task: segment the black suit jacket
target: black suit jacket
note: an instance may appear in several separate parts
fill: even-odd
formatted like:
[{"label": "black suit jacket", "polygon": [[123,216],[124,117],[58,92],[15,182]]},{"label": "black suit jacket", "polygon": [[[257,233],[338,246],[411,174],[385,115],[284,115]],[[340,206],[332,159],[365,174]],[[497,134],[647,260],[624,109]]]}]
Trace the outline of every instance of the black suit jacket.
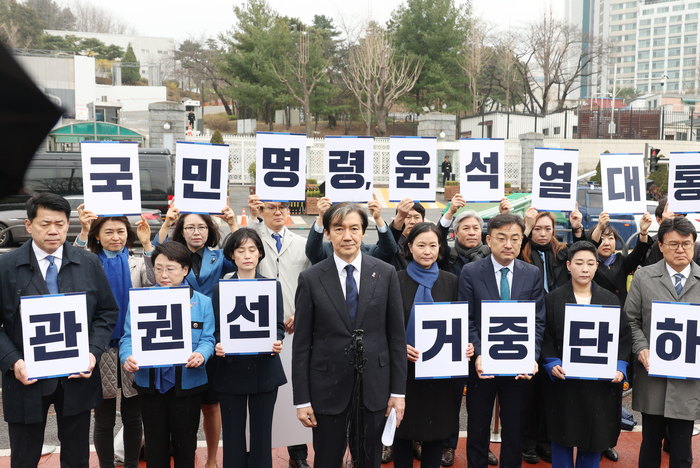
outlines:
[{"label": "black suit jacket", "polygon": [[[355,355],[344,351],[352,345],[352,329],[334,257],[332,256],[301,273],[296,296],[295,337],[293,345],[292,378],[295,405],[311,403],[315,413],[329,415],[340,414],[349,404],[355,376],[355,368],[351,361]],[[378,411],[386,408],[390,394],[406,394],[406,343],[402,299],[396,272],[393,266],[362,253],[359,299],[355,328],[364,330],[365,364],[363,393],[365,407],[371,411]]]},{"label": "black suit jacket", "polygon": [[[32,242],[27,242],[18,249],[0,257],[0,369],[2,375],[4,419],[9,422],[30,424],[44,421],[41,406],[42,393],[47,394],[57,387],[59,380],[65,391],[63,415],[72,416],[89,410],[102,403],[102,388],[98,364],[89,379],[46,379],[27,386],[15,379],[14,374],[10,369],[16,361],[23,358],[22,330],[20,314],[20,297],[50,294],[47,287],[32,249]],[[63,246],[62,264],[58,274],[58,284],[60,293],[86,292],[90,351],[99,363],[102,353],[107,350],[117,319],[119,311],[103,268],[97,256],[82,249],[76,248],[66,242]]]},{"label": "black suit jacket", "polygon": [[[491,255],[483,259],[465,265],[459,279],[459,301],[465,301],[469,303],[470,342],[475,346],[475,357],[481,355],[481,302],[485,300],[500,300],[500,292],[496,280]],[[535,329],[536,333],[535,348],[535,358],[539,359],[545,324],[545,311],[543,281],[539,268],[515,258],[512,286],[510,294],[510,300],[532,300],[536,302],[536,312]]]},{"label": "black suit jacket", "polygon": [[[212,384],[213,389],[218,392],[230,394],[252,394],[268,392],[287,383],[287,381],[279,354],[262,354],[259,355],[227,356],[223,358],[214,357],[217,362],[215,375]],[[285,332],[284,323],[284,306],[281,286],[279,281],[276,281],[277,301],[277,340],[283,341]],[[216,342],[220,343],[220,297],[219,284],[217,283],[214,287],[212,300],[216,322],[216,330],[215,334]],[[266,278],[261,275],[256,272],[256,278]],[[233,278],[238,278],[236,273]]]}]

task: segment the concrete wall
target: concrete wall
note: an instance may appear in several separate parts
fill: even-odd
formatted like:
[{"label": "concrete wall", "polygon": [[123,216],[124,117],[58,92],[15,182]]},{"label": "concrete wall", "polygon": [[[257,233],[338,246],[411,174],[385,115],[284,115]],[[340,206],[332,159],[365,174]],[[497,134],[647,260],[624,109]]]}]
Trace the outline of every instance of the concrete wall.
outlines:
[{"label": "concrete wall", "polygon": [[[154,148],[168,147],[174,153],[176,140],[184,141],[186,129],[185,124],[185,106],[178,102],[165,101],[149,104],[148,108],[149,112],[149,147]],[[166,122],[170,125],[170,129],[163,129]]]},{"label": "concrete wall", "polygon": [[450,141],[455,140],[456,130],[456,116],[450,114],[431,113],[418,116],[418,123],[417,136],[438,137],[441,132],[445,132],[445,140]]},{"label": "concrete wall", "polygon": [[[167,99],[167,88],[163,86],[122,86],[94,85],[94,100],[101,100],[101,96],[107,96],[107,100],[111,102],[120,102],[122,105],[122,111],[145,111],[149,110],[149,105],[153,103],[162,102]],[[93,75],[93,83],[94,81],[94,73]]]},{"label": "concrete wall", "polygon": [[75,106],[86,106],[89,102],[93,102],[95,98],[95,57],[74,56],[74,72],[75,94]]}]

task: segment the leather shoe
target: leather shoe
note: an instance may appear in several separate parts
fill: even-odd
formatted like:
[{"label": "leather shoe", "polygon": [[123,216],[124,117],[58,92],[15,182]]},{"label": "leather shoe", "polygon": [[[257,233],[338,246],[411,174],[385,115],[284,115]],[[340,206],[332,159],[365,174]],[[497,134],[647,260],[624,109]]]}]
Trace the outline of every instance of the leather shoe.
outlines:
[{"label": "leather shoe", "polygon": [[451,447],[444,447],[442,456],[441,461],[441,466],[448,467],[453,465],[454,463],[454,449]]},{"label": "leather shoe", "polygon": [[497,466],[498,464],[499,463],[497,458],[493,452],[489,449],[488,453],[487,464],[493,466]]},{"label": "leather shoe", "polygon": [[421,461],[422,451],[422,443],[419,441],[414,441],[413,444],[413,448],[414,456],[417,460]]},{"label": "leather shoe", "polygon": [[551,450],[547,450],[537,447],[536,451],[539,456],[541,460],[551,464],[552,462],[552,454]]},{"label": "leather shoe", "polygon": [[664,438],[662,446],[663,451],[670,454],[670,443],[668,438]]},{"label": "leather shoe", "polygon": [[539,463],[540,458],[535,450],[526,450],[528,451],[523,451],[522,456],[524,462],[531,464],[535,464]]},{"label": "leather shoe", "polygon": [[382,464],[389,463],[393,461],[393,446],[383,446],[381,461]]},{"label": "leather shoe", "polygon": [[617,451],[612,447],[610,447],[603,451],[602,453],[605,457],[614,462],[617,462],[619,458]]},{"label": "leather shoe", "polygon": [[306,459],[292,460],[290,458],[289,463],[289,467],[292,468],[311,468]]}]

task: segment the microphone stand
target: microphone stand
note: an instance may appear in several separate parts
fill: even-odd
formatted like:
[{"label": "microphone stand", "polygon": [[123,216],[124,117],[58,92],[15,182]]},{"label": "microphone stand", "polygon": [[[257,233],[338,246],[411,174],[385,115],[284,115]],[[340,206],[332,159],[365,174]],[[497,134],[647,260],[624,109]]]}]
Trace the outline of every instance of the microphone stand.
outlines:
[{"label": "microphone stand", "polygon": [[[366,468],[368,456],[366,452],[365,441],[366,436],[365,431],[364,416],[365,410],[363,399],[363,374],[367,360],[364,356],[363,330],[358,329],[353,332],[352,339],[352,345],[344,350],[346,356],[350,351],[354,351],[355,357],[349,362],[355,366],[355,381],[351,397],[351,408],[346,420],[346,441],[351,450],[351,455],[353,458],[353,465],[357,468]],[[352,437],[352,430],[355,429],[355,437]]]}]

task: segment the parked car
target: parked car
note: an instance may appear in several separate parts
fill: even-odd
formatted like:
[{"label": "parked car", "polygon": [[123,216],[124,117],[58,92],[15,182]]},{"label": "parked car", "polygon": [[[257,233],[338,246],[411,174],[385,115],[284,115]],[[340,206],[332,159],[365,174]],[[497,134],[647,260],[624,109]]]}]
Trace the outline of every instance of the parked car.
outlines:
[{"label": "parked car", "polygon": [[[13,209],[9,210],[0,211],[0,229],[10,228],[0,236],[0,247],[5,247],[15,244],[23,243],[31,239],[31,235],[27,231],[24,222],[26,219],[26,209]],[[77,207],[84,202],[83,196],[65,196],[72,208],[70,219],[67,240],[72,243],[80,233],[81,227]],[[159,230],[162,224],[161,213],[159,210],[149,209],[143,209],[142,212],[148,223],[151,228],[151,233],[152,239]],[[132,229],[136,232],[136,222],[140,220],[140,216],[128,216]],[[137,238],[136,243],[140,245]]]}]

